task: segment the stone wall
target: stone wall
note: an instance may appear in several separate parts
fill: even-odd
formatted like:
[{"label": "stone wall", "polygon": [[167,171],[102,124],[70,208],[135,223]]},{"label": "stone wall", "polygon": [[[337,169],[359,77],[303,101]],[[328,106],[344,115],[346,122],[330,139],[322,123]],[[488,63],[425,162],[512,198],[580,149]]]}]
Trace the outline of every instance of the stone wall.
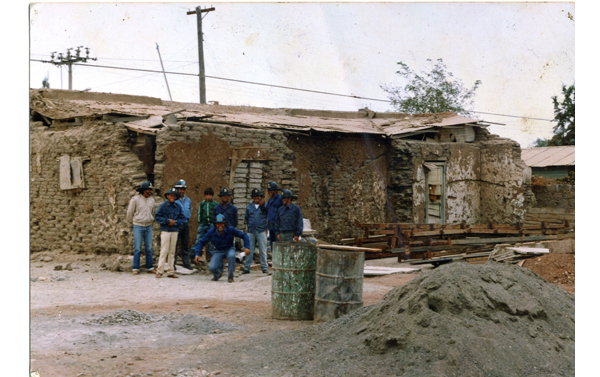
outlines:
[{"label": "stone wall", "polygon": [[[124,127],[100,122],[85,122],[80,126],[47,128],[40,123],[32,122],[30,129],[30,251],[53,250],[104,253],[129,253],[132,249],[132,236],[130,227],[124,220],[129,199],[136,193],[133,189],[146,179],[141,161],[131,150],[128,140],[128,132]],[[75,157],[83,157],[83,172],[85,189],[61,190],[59,183],[60,174],[58,159],[64,155]]]}]

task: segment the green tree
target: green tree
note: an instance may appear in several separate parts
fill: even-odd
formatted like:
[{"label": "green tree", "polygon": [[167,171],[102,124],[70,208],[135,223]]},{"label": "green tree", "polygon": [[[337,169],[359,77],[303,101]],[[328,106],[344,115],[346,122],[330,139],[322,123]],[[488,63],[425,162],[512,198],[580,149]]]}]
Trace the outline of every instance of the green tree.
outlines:
[{"label": "green tree", "polygon": [[[440,57],[433,65],[430,72],[422,72],[418,74],[402,62],[398,62],[400,69],[396,72],[408,83],[404,86],[381,85],[382,89],[387,93],[393,107],[401,112],[413,114],[420,113],[454,112],[463,115],[471,115],[466,108],[472,105],[475,92],[481,83],[478,79],[470,89],[465,88],[461,80],[454,77],[452,73],[447,71],[447,67]],[[431,58],[426,61],[432,62]]]},{"label": "green tree", "polygon": [[554,107],[554,119],[557,123],[553,129],[554,135],[548,142],[548,146],[575,145],[575,85],[567,86],[563,84],[562,87],[562,93],[564,97],[562,102],[558,101],[557,96],[553,96],[552,99]]},{"label": "green tree", "polygon": [[549,139],[545,139],[537,138],[531,145],[531,147],[544,147],[548,146],[548,143]]},{"label": "green tree", "polygon": [[42,87],[45,88],[50,88],[49,79],[49,75],[47,72],[47,74],[44,78],[42,82]]}]

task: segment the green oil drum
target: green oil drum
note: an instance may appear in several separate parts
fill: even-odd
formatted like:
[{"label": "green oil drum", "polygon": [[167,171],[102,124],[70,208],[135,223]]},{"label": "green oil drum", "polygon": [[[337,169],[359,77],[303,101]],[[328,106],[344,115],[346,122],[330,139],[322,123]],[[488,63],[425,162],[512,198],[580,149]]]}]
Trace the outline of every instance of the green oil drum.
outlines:
[{"label": "green oil drum", "polygon": [[316,284],[314,318],[314,322],[322,322],[334,319],[349,313],[363,306],[362,298],[365,252],[353,252],[319,248],[317,254]]},{"label": "green oil drum", "polygon": [[272,259],[272,293],[271,297],[272,315],[274,319],[295,320],[312,320],[314,316],[315,276],[317,253],[316,245],[306,242],[275,242],[273,246]]}]

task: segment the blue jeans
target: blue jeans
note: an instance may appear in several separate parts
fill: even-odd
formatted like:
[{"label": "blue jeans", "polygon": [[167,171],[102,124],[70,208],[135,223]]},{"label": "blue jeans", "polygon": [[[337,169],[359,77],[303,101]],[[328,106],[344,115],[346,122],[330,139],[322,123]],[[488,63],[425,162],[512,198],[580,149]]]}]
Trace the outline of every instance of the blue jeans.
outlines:
[{"label": "blue jeans", "polygon": [[[190,264],[189,236],[189,223],[180,224],[180,228],[178,233],[177,246],[178,249],[181,250],[182,258],[182,266],[189,266]],[[177,261],[177,249],[175,253],[173,265],[175,266]]]},{"label": "blue jeans", "polygon": [[[195,251],[200,239],[205,236],[208,231],[213,228],[214,228],[214,224],[199,224],[195,241],[193,246],[192,247],[193,253],[191,253],[192,260],[195,255]],[[206,256],[207,260],[211,259],[211,257],[215,249],[211,242],[208,242],[207,247],[207,252]]]},{"label": "blue jeans", "polygon": [[225,250],[215,250],[212,257],[211,261],[209,265],[209,271],[212,272],[215,278],[220,278],[223,272],[224,266],[223,259],[227,258],[228,262],[228,278],[233,278],[236,266],[236,262],[235,255],[236,257],[235,247],[230,248]]},{"label": "blue jeans", "polygon": [[140,270],[140,257],[141,253],[142,243],[143,241],[145,248],[145,261],[146,269],[149,270],[153,269],[153,262],[152,239],[153,238],[152,231],[152,224],[145,227],[134,225],[133,224],[134,247],[133,270]]},{"label": "blue jeans", "polygon": [[272,254],[273,250],[273,242],[277,242],[276,235],[276,231],[275,233],[274,227],[269,227],[269,235],[270,251]]},{"label": "blue jeans", "polygon": [[293,241],[294,235],[294,233],[292,232],[284,232],[280,233],[281,242],[286,242]]},{"label": "blue jeans", "polygon": [[257,245],[259,250],[260,262],[262,271],[268,271],[266,245],[267,247],[267,238],[266,231],[261,232],[253,233],[248,233],[249,241],[249,246],[250,254],[245,257],[244,265],[244,269],[249,272],[254,255],[254,251]]}]

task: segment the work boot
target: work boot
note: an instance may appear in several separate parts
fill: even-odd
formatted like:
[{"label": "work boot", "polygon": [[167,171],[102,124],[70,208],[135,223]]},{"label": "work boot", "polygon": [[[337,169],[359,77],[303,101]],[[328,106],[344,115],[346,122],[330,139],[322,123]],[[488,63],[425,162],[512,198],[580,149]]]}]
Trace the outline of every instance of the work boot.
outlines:
[{"label": "work boot", "polygon": [[217,276],[219,277],[214,277],[210,280],[213,281],[218,281],[220,279],[221,275]]},{"label": "work boot", "polygon": [[232,278],[228,278],[228,283],[233,283],[234,281],[234,279]]},{"label": "work boot", "polygon": [[244,269],[242,272],[242,274],[248,274],[251,272],[248,270]]}]

